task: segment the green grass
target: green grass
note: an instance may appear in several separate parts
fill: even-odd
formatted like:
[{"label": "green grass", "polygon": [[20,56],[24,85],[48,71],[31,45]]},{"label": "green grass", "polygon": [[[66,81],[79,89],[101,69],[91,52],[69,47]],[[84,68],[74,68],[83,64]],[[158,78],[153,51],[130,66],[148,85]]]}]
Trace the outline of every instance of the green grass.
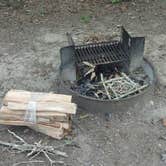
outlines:
[{"label": "green grass", "polygon": [[91,18],[92,17],[88,15],[84,15],[83,17],[82,15],[80,19],[82,23],[86,23],[86,24],[90,22]]},{"label": "green grass", "polygon": [[112,5],[113,4],[119,3],[123,0],[111,0]]}]

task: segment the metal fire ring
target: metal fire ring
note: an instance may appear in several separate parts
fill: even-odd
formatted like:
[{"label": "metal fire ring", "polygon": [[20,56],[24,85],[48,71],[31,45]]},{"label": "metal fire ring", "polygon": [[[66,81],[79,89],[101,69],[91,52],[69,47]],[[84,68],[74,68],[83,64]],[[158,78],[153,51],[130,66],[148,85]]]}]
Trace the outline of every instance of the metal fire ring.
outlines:
[{"label": "metal fire ring", "polygon": [[88,96],[84,96],[75,91],[72,90],[70,85],[65,83],[65,81],[61,81],[61,92],[68,94],[71,94],[73,98],[73,100],[78,106],[78,107],[83,109],[89,112],[101,112],[108,113],[114,111],[125,111],[131,109],[133,109],[135,106],[136,105],[140,107],[140,109],[142,108],[147,101],[151,100],[154,90],[154,88],[157,82],[157,78],[155,70],[152,64],[148,59],[144,58],[143,61],[142,66],[145,72],[148,76],[150,80],[150,82],[149,86],[139,93],[125,98],[123,98],[117,101],[104,100],[98,99],[93,98]]}]

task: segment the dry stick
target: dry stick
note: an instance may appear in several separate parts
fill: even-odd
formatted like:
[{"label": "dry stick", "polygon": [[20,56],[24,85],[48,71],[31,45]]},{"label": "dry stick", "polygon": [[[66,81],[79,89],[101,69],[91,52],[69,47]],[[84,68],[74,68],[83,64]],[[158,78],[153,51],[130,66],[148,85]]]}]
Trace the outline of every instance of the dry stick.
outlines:
[{"label": "dry stick", "polygon": [[109,93],[103,78],[103,74],[102,73],[100,74],[101,80],[107,95],[110,100],[111,100],[111,97]]},{"label": "dry stick", "polygon": [[89,74],[94,72],[94,68],[91,68],[91,69],[87,71],[84,75],[84,77],[88,75]]},{"label": "dry stick", "polygon": [[128,77],[125,73],[121,73],[124,78],[129,82],[135,86],[137,86],[137,84]]},{"label": "dry stick", "polygon": [[39,155],[42,151],[42,150],[38,152],[32,156],[29,160],[31,160]]},{"label": "dry stick", "polygon": [[33,163],[44,163],[44,161],[41,161],[36,160],[32,161],[25,161],[13,164],[12,166],[16,166],[24,164]]},{"label": "dry stick", "polygon": [[[30,152],[27,155],[28,157],[33,155],[37,153],[39,155],[40,153],[38,152],[42,152],[46,155],[44,156],[48,156],[47,152],[48,153],[52,153],[51,154],[60,156],[64,157],[68,157],[66,153],[64,152],[59,151],[57,150],[52,146],[47,146],[41,145],[41,141],[37,142],[39,143],[30,144],[26,143],[22,138],[13,132],[9,130],[10,135],[11,134],[23,144],[7,143],[9,142],[0,141],[0,144],[4,146],[11,147],[13,149],[17,150],[21,152]],[[49,159],[50,164],[55,163],[64,164],[64,162],[62,161],[53,161]],[[36,154],[35,157],[37,156]]]},{"label": "dry stick", "polygon": [[[37,148],[39,147],[40,141],[36,144],[35,142],[36,147],[33,148],[27,155],[27,157],[31,156],[35,153],[36,153]],[[39,151],[40,153],[40,150]]]},{"label": "dry stick", "polygon": [[34,146],[29,144],[25,144],[21,145],[13,143],[3,142],[5,141],[0,141],[0,145],[7,146],[7,147],[11,147],[13,149],[18,150],[23,152],[27,151],[31,151],[32,150]]},{"label": "dry stick", "polygon": [[96,76],[94,70],[95,72],[95,67],[97,66],[93,66],[95,65],[89,63],[89,62],[84,61],[83,63],[89,67],[91,68],[84,74],[84,77],[91,73],[92,73],[91,78],[91,80]]},{"label": "dry stick", "polygon": [[14,137],[20,141],[25,144],[27,144],[24,139],[23,139],[13,132],[8,129],[8,132],[14,136]]},{"label": "dry stick", "polygon": [[[31,152],[28,154],[32,153],[30,154],[34,154],[34,152],[39,154],[41,154],[37,152],[44,152],[44,153],[51,152],[53,154],[64,157],[68,157],[66,153],[64,152],[63,152],[56,150],[51,146],[42,146],[42,145],[38,147],[36,145],[32,144],[33,145],[29,144],[23,144],[19,145],[19,144],[10,143],[2,141],[0,141],[0,143],[1,145],[11,147],[13,149],[18,150],[22,152]],[[42,148],[42,151],[41,150]]]},{"label": "dry stick", "polygon": [[[115,78],[112,78],[108,80],[105,81],[105,83],[109,83],[113,81],[119,81],[123,79],[123,77],[119,77]],[[99,82],[100,85],[102,82]]]},{"label": "dry stick", "polygon": [[94,67],[96,66],[86,61],[83,61],[83,65],[84,64],[92,68],[96,68]]},{"label": "dry stick", "polygon": [[62,161],[56,161],[51,159],[48,154],[44,151],[42,151],[45,156],[49,161],[51,166],[54,164],[64,164],[64,162]]},{"label": "dry stick", "polygon": [[115,95],[116,99],[115,97],[114,100],[118,100],[119,99],[118,95],[114,89],[111,85],[112,84],[108,84],[108,85],[111,90]]}]

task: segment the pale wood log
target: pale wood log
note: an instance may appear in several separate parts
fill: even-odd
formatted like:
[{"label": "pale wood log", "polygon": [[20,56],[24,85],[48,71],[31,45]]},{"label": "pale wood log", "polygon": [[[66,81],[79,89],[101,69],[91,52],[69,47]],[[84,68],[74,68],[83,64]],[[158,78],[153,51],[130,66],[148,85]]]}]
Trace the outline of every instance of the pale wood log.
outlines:
[{"label": "pale wood log", "polygon": [[[49,119],[52,118],[56,121],[68,121],[70,119],[70,115],[64,113],[52,112],[36,112],[36,116],[38,117],[49,118]],[[2,113],[8,115],[14,116],[14,115],[18,116],[17,115],[21,116],[25,116],[25,111],[15,111],[9,110],[6,106],[2,106],[0,110],[0,116],[1,114]]]},{"label": "pale wood log", "polygon": [[[44,122],[40,122],[36,124],[36,125],[40,124],[38,125],[43,125],[55,128],[62,128],[66,130],[70,130],[71,126],[71,123],[69,122],[56,122],[48,123]],[[35,125],[34,124],[34,126],[35,126]]]},{"label": "pale wood log", "polygon": [[13,102],[24,103],[24,102],[26,103],[30,101],[30,100],[34,100],[42,102],[64,102],[71,103],[72,97],[73,96],[68,95],[58,94],[48,93],[32,92],[20,90],[10,90],[5,96],[3,102],[5,104],[7,104],[7,102]]},{"label": "pale wood log", "polygon": [[54,138],[56,139],[60,139],[59,140],[63,138],[65,135],[64,129],[62,128],[54,128],[49,126],[41,125],[37,125],[33,126],[29,126],[30,128],[36,131],[44,134]]},{"label": "pale wood log", "polygon": [[[24,116],[17,115],[13,115],[7,114],[1,112],[0,117],[1,120],[5,120],[8,121],[6,120],[13,121],[24,121]],[[51,123],[50,119],[48,118],[37,117],[36,122],[37,120],[37,123],[43,122],[47,123]]]},{"label": "pale wood log", "polygon": [[[65,133],[63,128],[56,128],[51,126],[47,126],[42,124],[31,125],[29,124],[25,124],[25,122],[17,121],[17,126],[26,126],[38,132],[40,132],[47,135],[57,139],[62,139],[64,137]],[[7,121],[7,122],[3,120],[0,120],[0,124],[9,125],[16,125],[16,122],[12,121]]]},{"label": "pale wood log", "polygon": [[72,127],[71,126],[69,123],[55,122],[51,124],[50,123],[40,122],[35,124],[21,120],[8,120],[0,119],[0,124],[7,125],[22,126],[29,126],[44,125],[49,127],[58,128],[64,128],[64,129],[68,130]]},{"label": "pale wood log", "polygon": [[[69,105],[70,104],[64,104],[66,105],[59,103],[37,103],[36,108],[37,106],[36,110],[37,112],[39,111],[43,112],[42,111],[58,112],[62,113],[75,114],[76,112],[76,105],[73,103]],[[11,110],[16,110],[14,111],[21,110],[27,110],[27,104],[21,103],[8,102],[7,108]]]}]

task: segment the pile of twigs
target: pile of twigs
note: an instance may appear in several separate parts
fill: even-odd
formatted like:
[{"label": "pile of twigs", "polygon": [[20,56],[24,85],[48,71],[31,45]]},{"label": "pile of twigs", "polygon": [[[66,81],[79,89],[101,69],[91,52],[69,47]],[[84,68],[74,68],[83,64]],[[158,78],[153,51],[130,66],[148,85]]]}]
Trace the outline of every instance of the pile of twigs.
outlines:
[{"label": "pile of twigs", "polygon": [[42,154],[48,159],[48,160],[51,166],[54,164],[65,164],[64,161],[56,161],[52,159],[51,159],[50,155],[59,156],[65,158],[69,156],[64,152],[57,150],[60,146],[60,145],[56,147],[52,146],[42,145],[41,141],[37,142],[33,144],[30,144],[28,143],[22,138],[13,132],[9,130],[8,131],[12,136],[18,140],[18,143],[12,143],[1,141],[0,140],[0,145],[2,145],[11,148],[11,150],[14,150],[18,152],[19,153],[27,153],[27,157],[29,158],[29,161],[26,161],[15,164],[16,165],[20,165],[22,163],[33,163],[33,162],[38,163],[45,162],[43,161],[34,160],[36,161],[31,160]]}]

